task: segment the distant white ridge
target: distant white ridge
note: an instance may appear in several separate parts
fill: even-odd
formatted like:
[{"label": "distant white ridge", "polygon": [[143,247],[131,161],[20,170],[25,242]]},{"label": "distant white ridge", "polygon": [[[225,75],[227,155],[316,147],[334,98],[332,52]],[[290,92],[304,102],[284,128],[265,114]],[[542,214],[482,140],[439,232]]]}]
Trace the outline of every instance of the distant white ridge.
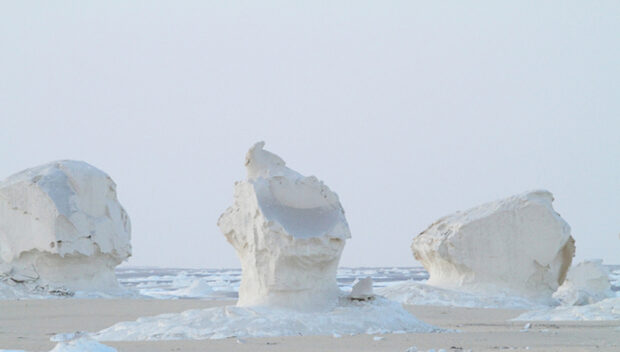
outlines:
[{"label": "distant white ridge", "polygon": [[439,219],[413,240],[412,247],[415,258],[420,261],[430,274],[429,285],[447,288],[459,288],[488,294],[494,292],[519,295],[523,297],[550,300],[552,294],[563,282],[575,251],[574,241],[570,234],[570,227],[552,207],[553,196],[550,192],[542,190],[525,193],[482,205],[462,212],[458,212]]},{"label": "distant white ridge", "polygon": [[242,265],[242,278],[237,306],[252,306],[259,305],[276,306],[306,310],[322,310],[334,307],[337,302],[339,291],[336,281],[336,270],[346,239],[350,238],[350,230],[337,195],[314,176],[306,177],[287,167],[280,157],[263,149],[264,141],[254,145],[246,155],[247,180],[235,183],[234,202],[220,217],[218,225],[225,236],[235,249]]},{"label": "distant white ridge", "polygon": [[131,229],[129,217],[117,200],[116,185],[108,175],[85,162],[65,160],[54,162],[22,171],[0,182],[0,284],[11,285],[23,285],[32,289],[60,294],[69,294],[77,290],[103,291],[119,289],[114,271],[115,267],[131,255],[130,234]]}]

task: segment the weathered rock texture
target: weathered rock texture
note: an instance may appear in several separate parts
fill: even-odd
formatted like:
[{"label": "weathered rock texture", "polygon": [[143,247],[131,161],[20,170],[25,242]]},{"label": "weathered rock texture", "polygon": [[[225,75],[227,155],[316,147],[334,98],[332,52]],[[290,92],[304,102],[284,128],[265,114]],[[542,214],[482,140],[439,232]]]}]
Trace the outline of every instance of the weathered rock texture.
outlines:
[{"label": "weathered rock texture", "polygon": [[51,163],[22,171],[0,182],[0,275],[6,282],[21,283],[32,283],[51,290],[104,290],[118,287],[113,268],[131,255],[129,217],[117,200],[116,185],[109,176],[100,170],[84,162],[64,160]]},{"label": "weathered rock texture", "polygon": [[570,227],[552,207],[553,196],[550,192],[542,190],[522,194],[486,204],[441,218],[413,240],[412,248],[415,258],[421,262],[430,274],[429,285],[452,288],[458,287],[483,291],[487,293],[496,291],[517,294],[522,296],[548,298],[563,282],[575,251],[574,241],[570,234]]},{"label": "weathered rock texture", "polygon": [[235,249],[242,264],[242,279],[239,294],[238,306],[269,305],[305,310],[316,310],[327,309],[336,304],[339,292],[336,282],[336,272],[340,256],[350,232],[343,210],[337,195],[314,176],[305,177],[285,166],[285,162],[276,155],[264,150],[262,141],[253,146],[246,155],[247,180],[235,183],[234,202],[220,217],[218,225],[228,241]]}]

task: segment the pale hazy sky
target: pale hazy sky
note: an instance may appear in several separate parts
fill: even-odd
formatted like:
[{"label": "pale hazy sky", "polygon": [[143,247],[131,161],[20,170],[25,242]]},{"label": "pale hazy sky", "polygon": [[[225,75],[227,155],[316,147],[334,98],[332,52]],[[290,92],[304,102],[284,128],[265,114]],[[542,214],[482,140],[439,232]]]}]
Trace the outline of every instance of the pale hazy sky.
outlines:
[{"label": "pale hazy sky", "polygon": [[81,159],[109,173],[117,184],[118,196],[132,219],[134,255],[128,264],[197,267],[239,267],[238,259],[215,224],[220,214],[232,203],[233,182],[245,178],[244,154],[255,141],[263,140],[294,169],[306,175],[316,175],[340,195],[352,232],[340,263],[345,266],[416,266],[410,250],[411,239],[440,216],[531,189],[545,188],[555,193],[555,209],[570,223],[577,247],[577,260],[602,257],[607,263],[620,263],[620,1],[592,1],[302,2],[207,2],[171,1],[27,2],[0,2],[0,179],[32,166],[58,159]]}]

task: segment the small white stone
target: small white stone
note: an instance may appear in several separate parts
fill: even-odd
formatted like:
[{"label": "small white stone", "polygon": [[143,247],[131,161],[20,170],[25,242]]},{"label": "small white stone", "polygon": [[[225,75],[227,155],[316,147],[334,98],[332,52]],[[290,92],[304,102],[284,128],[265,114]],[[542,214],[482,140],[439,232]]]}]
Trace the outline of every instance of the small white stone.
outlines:
[{"label": "small white stone", "polygon": [[373,281],[371,277],[367,277],[363,279],[358,279],[354,282],[350,296],[353,299],[363,300],[367,300],[374,297],[373,288]]}]

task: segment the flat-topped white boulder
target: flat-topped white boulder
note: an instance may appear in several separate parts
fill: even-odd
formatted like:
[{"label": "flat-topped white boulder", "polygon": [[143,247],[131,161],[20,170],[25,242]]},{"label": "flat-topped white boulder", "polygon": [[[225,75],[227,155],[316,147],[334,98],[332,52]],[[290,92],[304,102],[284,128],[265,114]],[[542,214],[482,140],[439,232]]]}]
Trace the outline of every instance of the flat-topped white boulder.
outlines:
[{"label": "flat-topped white boulder", "polygon": [[570,268],[564,282],[552,296],[564,305],[581,305],[592,304],[607,298],[614,297],[609,277],[609,270],[602,265],[602,260],[592,260],[582,262]]},{"label": "flat-topped white boulder", "polygon": [[574,241],[570,234],[570,227],[552,207],[553,196],[547,190],[529,192],[486,204],[441,218],[424,231],[413,240],[412,247],[415,258],[420,261],[430,274],[429,284],[441,287],[483,291],[488,294],[492,292],[516,294],[531,298],[539,298],[550,299],[551,295],[563,282],[575,251]]},{"label": "flat-topped white boulder", "polygon": [[116,185],[108,175],[85,162],[65,160],[54,162],[20,172],[0,182],[0,278],[16,283],[33,283],[39,288],[52,290],[63,289],[71,291],[78,290],[96,291],[118,288],[114,268],[131,255],[129,217],[117,200]]},{"label": "flat-topped white boulder", "polygon": [[264,141],[253,146],[246,155],[247,180],[235,183],[234,202],[220,217],[218,225],[228,241],[235,249],[242,265],[242,277],[237,306],[252,306],[257,305],[278,306],[303,310],[321,310],[333,307],[338,301],[339,290],[336,281],[336,270],[346,239],[350,238],[350,230],[337,195],[314,176],[306,177],[288,168],[280,157],[263,149]]}]

